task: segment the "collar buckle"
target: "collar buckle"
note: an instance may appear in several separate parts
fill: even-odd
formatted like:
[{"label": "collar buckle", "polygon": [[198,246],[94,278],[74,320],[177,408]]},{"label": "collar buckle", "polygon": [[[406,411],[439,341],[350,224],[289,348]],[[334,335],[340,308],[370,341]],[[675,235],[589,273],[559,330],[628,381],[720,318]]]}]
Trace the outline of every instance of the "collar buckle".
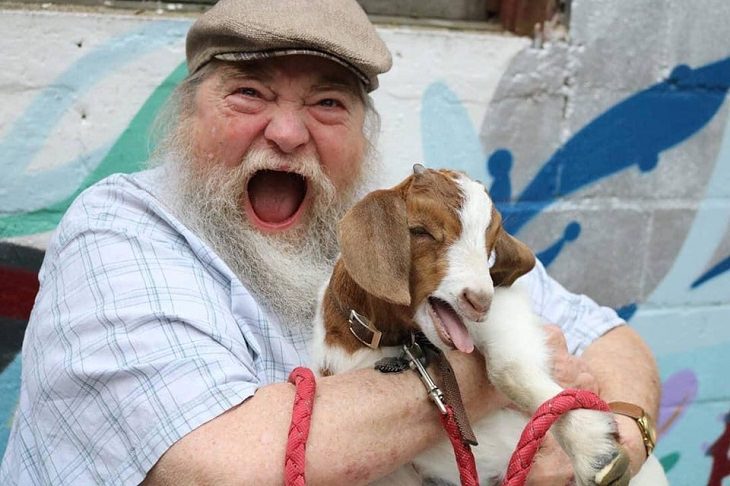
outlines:
[{"label": "collar buckle", "polygon": [[382,332],[378,330],[369,323],[368,319],[364,316],[351,309],[348,320],[350,331],[360,342],[372,349],[378,349],[379,347],[382,336]]}]

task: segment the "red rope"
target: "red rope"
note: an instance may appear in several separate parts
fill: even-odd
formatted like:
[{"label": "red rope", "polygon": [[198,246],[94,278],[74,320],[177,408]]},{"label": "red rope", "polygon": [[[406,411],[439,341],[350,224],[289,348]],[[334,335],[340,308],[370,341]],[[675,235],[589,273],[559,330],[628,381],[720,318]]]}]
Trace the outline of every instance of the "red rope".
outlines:
[{"label": "red rope", "polygon": [[520,486],[524,485],[538,449],[551,425],[562,415],[571,410],[582,408],[609,412],[609,407],[596,394],[585,390],[566,389],[540,406],[526,426],[511,458],[502,486]]},{"label": "red rope", "polygon": [[[502,486],[520,486],[524,485],[536,454],[548,430],[559,417],[568,411],[581,408],[608,412],[609,408],[597,395],[585,390],[566,389],[540,406],[524,429],[516,448],[510,460]],[[305,486],[305,451],[310,425],[316,387],[314,376],[310,369],[300,367],[293,370],[288,380],[296,386],[296,390],[285,458],[285,486]],[[441,415],[441,421],[452,445],[459,471],[462,486],[479,486],[478,475],[474,458],[470,447],[463,439],[451,406],[446,404],[447,413]]]},{"label": "red rope", "polygon": [[460,476],[462,486],[478,486],[479,484],[475,460],[469,444],[464,441],[457,422],[455,418],[453,408],[447,404],[446,407],[447,413],[440,416],[443,427],[446,431],[453,448]]},{"label": "red rope", "polygon": [[296,388],[292,416],[288,436],[285,459],[285,469],[284,478],[286,486],[302,486],[306,485],[305,476],[305,455],[306,443],[309,433],[312,412],[316,387],[315,377],[309,368],[298,367],[293,370],[289,377],[289,382],[293,383]]}]

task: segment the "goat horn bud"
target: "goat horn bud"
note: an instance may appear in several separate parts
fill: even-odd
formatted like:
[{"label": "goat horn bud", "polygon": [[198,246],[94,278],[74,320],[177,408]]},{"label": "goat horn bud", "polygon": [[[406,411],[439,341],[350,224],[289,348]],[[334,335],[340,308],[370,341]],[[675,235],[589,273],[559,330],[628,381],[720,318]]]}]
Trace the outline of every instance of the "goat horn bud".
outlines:
[{"label": "goat horn bud", "polygon": [[419,175],[424,173],[426,169],[422,164],[418,163],[417,163],[413,165],[413,172],[414,174]]}]

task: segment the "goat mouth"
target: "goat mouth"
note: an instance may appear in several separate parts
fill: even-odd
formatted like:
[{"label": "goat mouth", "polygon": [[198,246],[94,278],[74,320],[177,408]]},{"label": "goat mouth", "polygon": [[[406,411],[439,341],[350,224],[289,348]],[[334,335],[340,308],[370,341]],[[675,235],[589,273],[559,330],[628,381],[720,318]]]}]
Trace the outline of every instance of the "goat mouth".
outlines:
[{"label": "goat mouth", "polygon": [[299,218],[303,211],[308,190],[307,180],[300,174],[283,170],[258,170],[249,180],[247,184],[245,207],[250,218],[259,227],[270,230],[283,229],[293,225]]},{"label": "goat mouth", "polygon": [[474,348],[474,343],[465,325],[463,320],[452,306],[444,300],[432,296],[428,298],[429,305],[428,312],[433,322],[437,332],[442,341],[449,346],[454,347],[465,353],[471,353]]}]

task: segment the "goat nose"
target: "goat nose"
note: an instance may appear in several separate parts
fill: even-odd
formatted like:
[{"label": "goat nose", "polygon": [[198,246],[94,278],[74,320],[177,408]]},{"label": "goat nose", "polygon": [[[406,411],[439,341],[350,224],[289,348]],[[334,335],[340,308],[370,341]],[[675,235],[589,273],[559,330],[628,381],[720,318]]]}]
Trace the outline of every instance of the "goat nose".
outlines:
[{"label": "goat nose", "polygon": [[460,307],[467,317],[475,321],[480,321],[484,319],[490,307],[492,298],[490,294],[484,291],[477,291],[467,288],[462,291],[459,299]]}]

